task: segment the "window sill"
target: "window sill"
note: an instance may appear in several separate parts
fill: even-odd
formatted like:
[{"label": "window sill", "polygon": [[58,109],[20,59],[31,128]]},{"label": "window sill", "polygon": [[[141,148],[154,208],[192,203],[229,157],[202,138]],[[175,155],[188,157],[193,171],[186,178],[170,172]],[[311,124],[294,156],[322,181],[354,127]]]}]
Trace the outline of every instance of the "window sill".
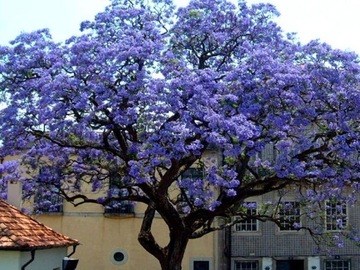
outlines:
[{"label": "window sill", "polygon": [[130,218],[135,217],[135,213],[103,213],[104,217],[109,218]]},{"label": "window sill", "polygon": [[280,231],[278,228],[275,233],[277,235],[287,235],[291,234],[295,235],[298,234],[302,235],[305,234],[305,230],[284,230]]},{"label": "window sill", "polygon": [[40,213],[35,213],[35,215],[42,216],[62,216],[65,214],[62,212],[42,212]]},{"label": "window sill", "polygon": [[237,235],[246,236],[244,237],[249,236],[261,236],[262,234],[262,232],[260,231],[235,231],[234,229],[233,234],[233,235]]}]

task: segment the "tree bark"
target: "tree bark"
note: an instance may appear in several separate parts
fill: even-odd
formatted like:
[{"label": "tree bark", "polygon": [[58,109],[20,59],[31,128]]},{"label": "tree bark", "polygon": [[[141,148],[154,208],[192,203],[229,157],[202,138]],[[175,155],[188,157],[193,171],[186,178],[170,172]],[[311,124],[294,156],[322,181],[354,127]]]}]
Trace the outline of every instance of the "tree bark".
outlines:
[{"label": "tree bark", "polygon": [[158,245],[154,237],[151,232],[151,228],[153,220],[155,214],[155,210],[149,205],[146,211],[138,238],[139,243],[143,246],[143,248],[155,257],[159,261],[162,270],[181,270],[183,257],[188,243],[190,234],[183,228],[182,224],[175,228],[169,228],[170,234],[170,238],[169,242],[167,246],[163,248]]},{"label": "tree bark", "polygon": [[185,251],[189,240],[189,235],[185,232],[178,231],[176,232],[170,232],[170,241],[168,245],[164,250],[164,257],[162,261],[160,262],[161,268],[163,270],[181,270],[182,268],[182,262]]}]

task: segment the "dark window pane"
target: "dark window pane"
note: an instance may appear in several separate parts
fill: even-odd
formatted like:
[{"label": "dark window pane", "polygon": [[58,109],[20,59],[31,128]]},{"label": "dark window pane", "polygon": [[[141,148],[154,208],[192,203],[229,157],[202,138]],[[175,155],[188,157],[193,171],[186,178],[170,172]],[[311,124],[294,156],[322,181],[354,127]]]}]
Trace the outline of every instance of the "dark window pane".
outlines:
[{"label": "dark window pane", "polygon": [[193,264],[193,270],[208,270],[210,269],[210,265],[209,261],[194,261]]}]

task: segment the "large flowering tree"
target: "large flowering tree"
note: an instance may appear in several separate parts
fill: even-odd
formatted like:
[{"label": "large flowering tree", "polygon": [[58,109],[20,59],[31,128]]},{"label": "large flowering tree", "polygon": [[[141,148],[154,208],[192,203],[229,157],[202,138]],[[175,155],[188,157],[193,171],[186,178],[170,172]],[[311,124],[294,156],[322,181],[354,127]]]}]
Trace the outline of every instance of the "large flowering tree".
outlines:
[{"label": "large flowering tree", "polygon": [[[111,5],[92,21],[82,23],[83,35],[68,39],[64,44],[55,43],[46,29],[18,36],[9,46],[0,47],[0,86],[3,104],[0,117],[1,156],[21,156],[20,163],[4,162],[1,167],[3,174],[2,184],[15,174],[22,178],[25,196],[30,196],[34,190],[45,187],[47,194],[58,193],[76,205],[88,202],[103,204],[124,200],[144,203],[147,207],[138,240],[145,249],[158,259],[163,270],[179,270],[188,241],[218,229],[233,225],[236,220],[226,218],[234,214],[245,215],[239,206],[248,197],[260,195],[292,186],[301,188],[302,200],[310,204],[329,198],[346,198],[342,194],[344,187],[352,187],[353,192],[358,191],[359,167],[359,120],[360,102],[358,57],[354,54],[333,49],[328,45],[313,41],[306,45],[297,44],[290,34],[286,36],[272,20],[277,13],[273,6],[264,4],[249,6],[241,0],[235,5],[224,0],[191,0],[187,7],[176,9],[170,0],[113,0]],[[162,247],[156,241],[151,230],[155,212],[161,216],[169,229],[169,243]],[[107,189],[110,177],[120,177],[117,188],[127,192],[110,192],[100,198],[88,197],[82,190],[85,181],[95,191]],[[216,150],[221,157],[221,164],[198,162],[209,149]],[[205,176],[199,179],[181,177],[189,168],[201,164]],[[261,158],[265,148],[271,146],[274,152],[273,158]],[[264,212],[256,218],[278,222],[273,215]],[[225,217],[222,223],[213,222],[219,217]],[[173,196],[177,192],[182,196]]]}]

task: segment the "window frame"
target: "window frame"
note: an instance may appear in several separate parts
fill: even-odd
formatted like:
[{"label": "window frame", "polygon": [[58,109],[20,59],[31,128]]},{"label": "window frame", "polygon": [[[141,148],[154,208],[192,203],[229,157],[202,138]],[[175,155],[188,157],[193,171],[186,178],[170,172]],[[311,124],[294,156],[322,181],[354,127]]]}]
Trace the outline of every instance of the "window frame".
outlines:
[{"label": "window frame", "polygon": [[190,270],[195,270],[194,264],[198,261],[203,262],[208,262],[209,266],[209,269],[207,270],[213,270],[213,262],[212,258],[202,257],[195,257],[190,259]]},{"label": "window frame", "polygon": [[[295,219],[293,223],[297,223],[301,226],[302,222],[301,221],[301,206],[299,201],[293,200],[286,200],[282,203],[277,206],[292,204],[292,206],[290,209],[286,209],[283,207],[278,207],[277,211],[277,215],[280,221],[280,226],[278,223],[277,228],[278,232],[283,233],[295,233],[301,231],[298,229],[291,225],[290,220]],[[298,211],[298,213],[289,213],[290,210]],[[296,204],[295,206],[294,208],[294,204]],[[285,211],[285,213],[282,212]]]},{"label": "window frame", "polygon": [[[330,232],[336,232],[342,230],[348,226],[349,216],[349,211],[347,203],[343,201],[336,201],[326,200],[325,203],[325,231]],[[340,218],[342,219],[342,228],[338,227],[337,220],[341,219]],[[337,211],[337,206],[341,206],[342,208],[341,209],[342,213],[336,213]],[[333,212],[329,213],[328,213],[329,209]],[[329,207],[329,203],[334,204],[330,206]],[[343,211],[345,208],[345,215],[344,215]],[[333,210],[336,210],[334,214]]]},{"label": "window frame", "polygon": [[[187,179],[195,180],[198,179],[204,180],[205,176],[205,172],[203,167],[199,165],[199,166],[194,165],[194,167],[190,167],[188,168],[183,172],[182,173],[179,178],[180,180]],[[189,190],[181,190],[180,188],[179,193],[177,199],[178,200],[177,205],[178,212],[185,213],[184,209],[188,207],[189,207],[188,202],[188,201],[192,204],[194,204],[194,200],[196,196],[195,197],[189,194]]]},{"label": "window frame", "polygon": [[[117,201],[116,199],[112,201],[109,204],[104,207],[104,214],[107,215],[134,215],[135,211],[134,210],[134,204],[130,201],[125,200],[123,201]],[[120,188],[117,184],[117,182],[121,181],[121,179],[120,175],[116,174],[109,176],[109,189],[110,193],[114,193],[115,192],[119,194],[123,192],[122,196],[126,196],[128,191],[124,188]]]},{"label": "window frame", "polygon": [[[243,234],[259,233],[260,231],[259,220],[258,220],[255,218],[250,218],[235,224],[234,227],[233,231],[236,233],[245,233]],[[255,214],[258,214],[258,205],[259,205],[258,201],[255,200],[251,201],[247,201],[243,203],[254,203],[256,204],[256,208],[247,208],[247,213],[248,214],[254,214],[252,213],[248,213],[248,212],[252,212],[255,211]],[[240,229],[239,227],[242,225],[245,226],[254,226],[257,228],[254,230]],[[240,216],[234,216],[234,219],[240,219]],[[255,221],[255,225],[254,223]]]},{"label": "window frame", "polygon": [[[115,265],[122,265],[127,263],[128,259],[128,254],[124,249],[118,248],[114,250],[111,253],[110,257],[110,261]],[[123,257],[122,260],[117,260],[116,258],[116,254],[118,253],[122,254]]]},{"label": "window frame", "polygon": [[[325,260],[324,263],[324,270],[351,270],[351,260],[349,259],[331,259],[329,260]],[[330,264],[330,269],[329,266],[326,264],[331,263],[336,263],[339,262],[345,263],[349,264],[347,266],[341,265],[343,266],[338,266],[336,264],[334,269]],[[341,267],[343,268],[338,268]]]},{"label": "window frame", "polygon": [[[235,260],[233,263],[233,269],[236,270],[260,270],[260,264],[259,260]],[[249,269],[248,267],[244,268],[241,268],[241,265],[238,267],[237,268],[237,264],[242,264],[243,263],[255,263],[255,268],[251,268]]]},{"label": "window frame", "polygon": [[190,167],[183,172],[181,176],[181,179],[185,178],[196,179],[204,179],[205,175],[204,168],[200,166],[198,167]]},{"label": "window frame", "polygon": [[[33,211],[36,213],[49,215],[54,214],[54,215],[59,214],[63,214],[64,208],[64,199],[59,193],[59,188],[54,185],[50,183],[49,185],[42,185],[37,187],[34,193],[33,198],[34,205],[33,206]],[[47,174],[51,174],[52,177],[56,177],[61,178],[61,173],[57,167],[53,167],[49,165],[47,165],[40,168],[38,177],[40,178],[42,174],[46,175]],[[46,201],[50,201],[50,205],[46,205]],[[41,205],[42,202],[44,205]],[[40,206],[39,204],[40,201]]]},{"label": "window frame", "polygon": [[[43,194],[37,190],[34,197],[34,210],[36,213],[47,214],[62,214],[64,210],[64,199],[60,195],[56,195],[55,193],[51,195]],[[39,200],[44,201],[42,202],[48,201],[52,202],[51,203],[50,207],[49,205],[48,207],[44,205],[45,206],[38,205]],[[53,205],[56,204],[55,206]]]}]

